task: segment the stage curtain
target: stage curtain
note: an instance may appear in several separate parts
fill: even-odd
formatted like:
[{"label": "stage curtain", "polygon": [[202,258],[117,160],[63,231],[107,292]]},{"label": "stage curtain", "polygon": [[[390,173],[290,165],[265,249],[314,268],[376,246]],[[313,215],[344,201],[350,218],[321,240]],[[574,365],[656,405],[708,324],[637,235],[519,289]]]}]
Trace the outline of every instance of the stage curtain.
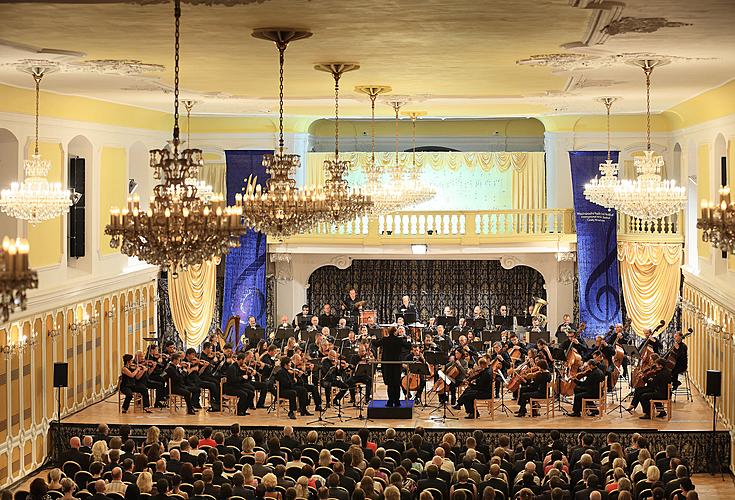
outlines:
[{"label": "stage curtain", "polygon": [[504,269],[497,260],[382,260],[354,260],[349,268],[342,269],[332,266],[320,267],[310,275],[307,299],[313,311],[319,311],[326,302],[338,310],[340,302],[351,286],[355,288],[359,297],[367,301],[366,309],[375,309],[379,322],[391,322],[403,295],[408,295],[416,306],[421,320],[425,322],[431,317],[441,313],[445,305],[453,308],[461,315],[469,315],[476,304],[482,306],[484,317],[489,318],[491,311],[497,314],[500,304],[506,304],[512,314],[522,314],[533,301],[533,297],[546,297],[543,276],[535,269],[525,266],[518,266],[511,269]]},{"label": "stage curtain", "polygon": [[199,180],[203,181],[212,186],[214,193],[220,193],[224,196],[227,197],[226,180],[226,172],[227,168],[225,163],[206,163],[200,168],[199,177],[198,175]]},{"label": "stage curtain", "polygon": [[637,333],[641,334],[643,329],[653,327],[661,320],[669,322],[674,314],[680,286],[682,248],[680,244],[664,244],[629,242],[618,242],[618,259],[621,265],[622,288],[627,312],[632,321],[632,326]]},{"label": "stage curtain", "polygon": [[[432,169],[436,171],[447,169],[461,173],[461,168],[472,169],[479,168],[485,171],[496,169],[503,171],[513,169],[513,209],[535,209],[546,208],[545,159],[545,152],[416,152],[416,164],[425,170]],[[306,186],[323,186],[327,176],[323,166],[325,160],[335,158],[333,153],[313,152],[307,154]],[[347,152],[340,154],[340,159],[350,161],[353,170],[366,168],[371,162],[371,152]],[[376,155],[376,163],[386,169],[395,162],[395,153],[379,152]],[[400,163],[411,164],[413,160],[412,153],[399,153]]]},{"label": "stage curtain", "polygon": [[216,303],[216,264],[209,260],[200,264],[192,265],[185,271],[180,271],[175,279],[170,270],[168,274],[169,300],[171,313],[175,328],[179,333],[186,346],[198,346],[208,335],[212,321]]}]

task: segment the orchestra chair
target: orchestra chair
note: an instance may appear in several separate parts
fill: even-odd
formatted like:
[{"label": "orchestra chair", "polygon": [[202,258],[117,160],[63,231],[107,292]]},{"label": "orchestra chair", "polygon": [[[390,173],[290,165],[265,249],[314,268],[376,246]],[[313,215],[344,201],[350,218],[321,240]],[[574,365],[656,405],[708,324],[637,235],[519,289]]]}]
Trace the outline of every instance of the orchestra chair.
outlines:
[{"label": "orchestra chair", "polygon": [[231,414],[237,414],[237,408],[239,400],[239,396],[226,395],[223,389],[224,383],[224,378],[220,380],[220,414],[224,414],[226,410]]},{"label": "orchestra chair", "polygon": [[688,370],[679,375],[684,377],[684,381],[677,389],[673,391],[673,401],[676,402],[676,396],[680,394],[686,397],[686,401],[693,401],[693,394],[692,396],[690,377],[689,379]]},{"label": "orchestra chair", "polygon": [[172,413],[177,412],[178,408],[186,409],[186,402],[184,397],[180,395],[176,394],[172,392],[172,384],[170,378],[167,382],[169,393],[169,402],[168,400],[169,412]]},{"label": "orchestra chair", "polygon": [[[599,388],[598,397],[594,398],[583,398],[582,401],[581,417],[584,419],[588,418],[592,419],[596,418],[601,420],[605,414],[607,406],[606,377],[600,382]],[[587,415],[590,410],[597,410],[598,414],[594,416]]]},{"label": "orchestra chair", "polygon": [[276,415],[279,419],[280,417],[281,406],[284,404],[290,408],[288,398],[282,398],[280,394],[280,382],[276,381],[276,398],[274,402],[276,410]]},{"label": "orchestra chair", "polygon": [[[131,410],[134,414],[136,412],[136,408],[140,411],[142,411],[142,395],[134,391],[131,402]],[[122,374],[118,379],[118,391],[117,389],[118,397],[118,412],[121,413],[122,411],[122,405],[124,398],[124,394],[120,390],[121,385],[122,381]]]},{"label": "orchestra chair", "polygon": [[[210,390],[207,388],[201,388],[200,391],[200,403],[202,407],[206,409],[207,408],[211,407],[211,397]],[[220,390],[221,392],[221,388],[220,386]]]},{"label": "orchestra chair", "polygon": [[486,408],[492,420],[494,421],[495,400],[494,397],[494,385],[495,381],[493,380],[491,384],[490,391],[490,399],[475,399],[474,404],[474,409],[476,415],[480,406],[481,407]]},{"label": "orchestra chair", "polygon": [[650,416],[652,420],[658,419],[657,414],[658,410],[656,408],[658,404],[662,410],[666,412],[666,417],[662,417],[661,420],[666,420],[670,421],[672,417],[672,412],[673,408],[672,401],[672,386],[670,382],[667,386],[667,393],[668,397],[664,400],[650,400]]},{"label": "orchestra chair", "polygon": [[554,388],[553,378],[551,382],[547,383],[546,390],[546,398],[530,398],[529,401],[530,411],[529,415],[533,416],[534,405],[538,404],[539,408],[539,414],[542,407],[545,407],[546,411],[546,415],[547,419],[551,416],[555,416],[555,412],[554,403],[555,400],[553,386]]}]

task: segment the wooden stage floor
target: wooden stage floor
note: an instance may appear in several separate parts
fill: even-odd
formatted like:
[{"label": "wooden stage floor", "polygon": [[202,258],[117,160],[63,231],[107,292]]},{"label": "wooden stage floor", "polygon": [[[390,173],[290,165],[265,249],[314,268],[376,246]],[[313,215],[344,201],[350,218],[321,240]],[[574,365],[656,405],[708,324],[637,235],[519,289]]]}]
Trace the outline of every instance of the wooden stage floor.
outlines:
[{"label": "wooden stage floor", "polygon": [[[638,418],[641,414],[640,409],[632,415],[624,411],[620,414],[617,410],[600,419],[584,419],[568,417],[557,411],[555,417],[520,418],[495,411],[495,419],[491,420],[487,410],[480,410],[481,419],[464,419],[464,411],[453,412],[456,420],[440,421],[433,417],[441,417],[441,411],[436,411],[436,400],[431,408],[414,407],[412,419],[351,420],[341,422],[335,419],[336,411],[331,408],[325,415],[332,422],[313,425],[318,427],[349,428],[365,427],[379,429],[390,427],[404,429],[422,426],[428,429],[437,428],[502,430],[506,429],[539,430],[574,428],[597,430],[635,430],[642,429],[674,432],[679,431],[706,431],[712,428],[712,411],[706,400],[692,387],[693,401],[687,402],[685,397],[677,396],[671,420],[642,420]],[[150,414],[134,412],[123,414],[118,411],[118,395],[114,395],[64,419],[65,424],[96,424],[102,422],[111,424],[152,425],[166,426],[177,425],[203,425],[224,426],[236,422],[246,426],[281,427],[285,425],[304,427],[317,417],[297,416],[297,420],[290,420],[287,416],[287,411],[282,411],[279,419],[274,412],[269,413],[264,409],[250,410],[250,416],[240,417],[230,414],[210,413],[202,410],[196,415],[187,415],[181,410],[177,413],[170,413],[168,409],[155,410]],[[357,408],[344,406],[342,415],[345,420],[358,415]],[[386,399],[385,386],[379,383],[377,387],[377,399]],[[507,406],[514,412],[518,408],[514,401],[506,401]],[[717,430],[726,430],[718,421]],[[608,403],[611,409],[618,402]],[[622,395],[629,394],[626,386]],[[571,404],[563,406],[571,411]]]}]

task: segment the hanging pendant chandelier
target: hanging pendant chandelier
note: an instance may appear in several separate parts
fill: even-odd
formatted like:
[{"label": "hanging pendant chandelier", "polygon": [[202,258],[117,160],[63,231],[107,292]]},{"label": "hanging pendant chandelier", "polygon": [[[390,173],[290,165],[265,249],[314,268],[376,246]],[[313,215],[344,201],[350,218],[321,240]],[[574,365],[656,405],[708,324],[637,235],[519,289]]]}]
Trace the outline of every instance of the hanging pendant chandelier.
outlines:
[{"label": "hanging pendant chandelier", "polygon": [[614,194],[613,203],[616,209],[630,216],[645,220],[652,220],[678,213],[684,208],[687,199],[685,189],[676,185],[676,180],[662,180],[661,172],[664,165],[663,157],[655,153],[651,147],[651,124],[650,101],[651,77],[653,68],[665,62],[658,60],[641,60],[632,62],[643,69],[646,79],[647,148],[642,157],[634,157],[634,163],[637,175],[635,180],[623,179]]},{"label": "hanging pendant chandelier", "polygon": [[416,156],[416,124],[417,120],[420,116],[424,116],[428,113],[421,111],[411,111],[406,113],[410,118],[412,122],[412,167],[408,172],[406,188],[407,192],[407,197],[414,200],[414,206],[433,199],[436,195],[436,187],[424,184],[420,179],[421,173],[421,167],[418,166]]},{"label": "hanging pendant chandelier", "polygon": [[361,192],[350,189],[346,176],[351,165],[349,161],[340,160],[339,155],[339,82],[342,75],[347,72],[359,69],[360,65],[351,63],[326,63],[314,65],[315,70],[331,73],[334,79],[335,101],[335,156],[333,160],[324,160],[324,168],[327,174],[327,179],[324,187],[325,201],[331,212],[326,221],[335,224],[339,224],[352,221],[357,217],[363,216],[372,209],[373,203],[370,197]]},{"label": "hanging pendant chandelier", "polygon": [[48,181],[47,176],[51,166],[51,162],[42,158],[39,152],[39,117],[40,83],[44,75],[49,71],[45,68],[39,67],[33,67],[28,70],[35,82],[35,135],[34,152],[31,159],[24,161],[25,179],[19,183],[13,182],[9,189],[3,189],[0,195],[0,210],[12,217],[24,220],[34,224],[56,218],[68,212],[70,206],[76,201],[70,191],[62,188],[60,182],[52,183]]},{"label": "hanging pendant chandelier", "polygon": [[[187,178],[184,183],[192,185],[196,188],[197,195],[202,201],[207,202],[211,201],[215,196],[212,186],[207,184],[205,181],[194,178]],[[186,144],[190,149],[192,144],[191,139],[191,123],[190,119],[192,110],[197,103],[197,101],[191,100],[183,100],[182,103],[187,113],[187,139]],[[217,193],[220,195],[223,193]]]},{"label": "hanging pendant chandelier", "polygon": [[179,269],[185,270],[191,265],[218,258],[239,244],[240,237],[245,231],[242,220],[241,196],[237,198],[237,205],[229,208],[220,194],[205,200],[199,196],[196,183],[187,182],[187,178],[197,180],[198,171],[202,164],[202,152],[198,149],[181,149],[179,122],[179,92],[180,0],[174,0],[175,33],[174,98],[174,116],[173,139],[165,149],[150,150],[150,165],[154,170],[154,177],[162,182],[154,187],[154,195],[147,210],[141,209],[138,197],[128,198],[127,207],[120,209],[114,206],[110,211],[110,222],[105,229],[105,233],[111,236],[111,248],[120,248],[123,254],[135,257],[154,265],[159,265],[164,272],[170,270],[175,278]]},{"label": "hanging pendant chandelier", "polygon": [[604,163],[600,163],[599,168],[601,176],[593,178],[584,187],[584,195],[586,199],[594,203],[610,209],[614,208],[613,204],[616,191],[620,184],[618,177],[618,163],[613,163],[611,157],[610,120],[610,113],[612,104],[617,100],[613,97],[604,97],[599,100],[606,106],[607,122],[607,158]]},{"label": "hanging pendant chandelier", "polygon": [[0,248],[0,319],[4,322],[9,319],[9,315],[17,309],[26,310],[26,290],[38,288],[38,279],[37,272],[29,269],[28,255],[29,251],[28,241],[19,239],[11,240],[5,237]]},{"label": "hanging pendant chandelier", "polygon": [[390,184],[384,183],[383,174],[380,165],[376,164],[375,155],[375,105],[376,99],[379,95],[392,91],[391,87],[379,85],[355,86],[355,91],[367,94],[371,101],[371,163],[365,168],[366,180],[365,184],[361,188],[363,193],[369,196],[373,203],[370,214],[375,216],[389,214],[397,211],[404,207],[407,203],[406,199],[401,196],[396,187]]}]

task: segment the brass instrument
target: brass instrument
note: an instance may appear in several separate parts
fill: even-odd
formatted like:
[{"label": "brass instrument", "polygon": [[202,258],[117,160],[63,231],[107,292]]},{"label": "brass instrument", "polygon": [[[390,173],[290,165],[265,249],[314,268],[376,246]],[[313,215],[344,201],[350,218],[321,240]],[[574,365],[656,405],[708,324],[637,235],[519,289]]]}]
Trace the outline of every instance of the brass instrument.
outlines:
[{"label": "brass instrument", "polygon": [[540,298],[534,297],[534,304],[533,309],[531,313],[531,318],[538,318],[542,330],[544,330],[547,324],[547,316],[540,312],[542,308],[548,305],[548,302],[545,300]]}]

